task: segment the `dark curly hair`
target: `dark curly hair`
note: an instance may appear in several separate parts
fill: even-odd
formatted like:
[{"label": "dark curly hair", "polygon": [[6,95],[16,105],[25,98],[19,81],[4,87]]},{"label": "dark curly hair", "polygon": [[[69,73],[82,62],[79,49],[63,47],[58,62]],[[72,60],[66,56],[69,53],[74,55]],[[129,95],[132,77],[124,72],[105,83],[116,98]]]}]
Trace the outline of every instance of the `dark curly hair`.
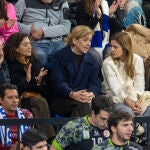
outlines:
[{"label": "dark curly hair", "polygon": [[[9,36],[9,37],[5,43],[3,48],[4,54],[5,59],[9,62],[10,61],[14,61],[18,55],[17,50],[16,52],[17,47],[18,49],[22,41],[25,37],[28,37],[28,35],[24,33],[18,32],[16,33],[15,33]],[[32,53],[36,58],[35,52],[32,48]]]}]

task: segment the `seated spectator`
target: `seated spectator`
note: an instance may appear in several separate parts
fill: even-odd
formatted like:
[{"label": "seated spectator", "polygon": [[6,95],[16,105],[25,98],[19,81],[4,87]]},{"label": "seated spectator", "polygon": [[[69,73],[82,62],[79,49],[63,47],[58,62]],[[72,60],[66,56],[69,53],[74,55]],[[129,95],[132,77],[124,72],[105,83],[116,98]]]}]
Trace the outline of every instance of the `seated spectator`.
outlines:
[{"label": "seated spectator", "polygon": [[113,100],[115,104],[115,109],[120,110],[127,112],[129,112],[132,116],[136,115],[140,115],[149,116],[150,112],[150,101],[148,97],[149,93],[144,91],[145,86],[144,73],[144,66],[143,61],[141,57],[135,54],[133,54],[132,47],[131,38],[128,32],[121,32],[114,35],[111,40],[111,56],[110,56],[104,60],[102,68],[104,80],[103,82],[104,88],[104,92],[108,95],[113,97]]},{"label": "seated spectator", "polygon": [[[21,107],[28,109],[32,112],[34,117],[37,118],[49,118],[50,116],[49,107],[45,98],[44,97],[46,96],[48,87],[46,78],[47,70],[43,68],[41,64],[37,59],[31,46],[30,40],[26,34],[17,32],[11,35],[6,42],[4,47],[4,51],[5,57],[8,63],[8,67],[11,79],[11,82],[17,86],[18,88],[19,95],[22,97],[21,102]],[[45,133],[50,134],[52,134],[49,136],[53,136],[54,132],[53,133],[53,129],[50,129],[49,133],[48,131]],[[48,128],[44,128],[39,126],[42,130],[48,130]]]},{"label": "seated spectator", "polygon": [[51,75],[51,79],[53,90],[52,94],[53,93],[51,101],[50,108],[53,113],[55,113],[59,114],[63,116],[83,116],[87,114],[89,115],[91,102],[94,97],[99,95],[101,92],[101,82],[98,75],[99,73],[99,66],[97,62],[94,58],[88,51],[91,45],[91,41],[93,33],[93,30],[86,26],[81,25],[74,28],[73,29],[71,33],[67,36],[66,41],[67,46],[60,51],[56,52],[53,57],[52,61],[53,65]]},{"label": "seated spectator", "polygon": [[88,0],[80,0],[76,13],[77,26],[78,25],[86,25],[93,29],[95,32],[95,33],[92,39],[91,47],[95,49],[102,58],[104,48],[108,46],[109,40],[109,9],[108,4],[106,0],[92,0],[94,1]]},{"label": "seated spectator", "polygon": [[0,85],[6,83],[10,83],[10,77],[6,62],[4,61],[3,48],[3,44],[1,40],[0,42]]},{"label": "seated spectator", "polygon": [[143,150],[143,148],[139,145],[136,143],[132,141],[130,141],[130,138],[132,134],[133,128],[133,120],[132,116],[128,113],[119,111],[115,111],[115,112],[111,114],[108,120],[108,127],[112,134],[112,137],[97,145],[96,145],[91,149],[94,150],[102,150],[106,149],[117,150],[122,150],[120,149],[127,150],[125,149],[132,150]]},{"label": "seated spectator", "polygon": [[56,51],[57,51],[64,47],[64,43],[62,40],[62,36],[66,35],[70,32],[71,24],[69,20],[65,19],[64,18],[64,10],[69,8],[68,7],[68,3],[63,0],[18,0],[18,1],[15,5],[16,9],[18,24],[20,32],[27,33],[29,37],[30,36],[33,48],[37,51],[38,58],[43,65],[47,65],[47,58]]},{"label": "seated spectator", "polygon": [[48,148],[47,137],[42,133],[35,129],[28,129],[27,131],[23,133],[22,140],[22,142],[23,146],[21,150],[48,150]]},{"label": "seated spectator", "polygon": [[140,2],[138,2],[135,0],[118,0],[118,2],[119,8],[125,10],[123,11],[124,13],[123,22],[123,26],[126,28],[130,25],[134,23],[140,24],[141,25],[146,26],[146,20],[144,12],[142,8],[139,3]]},{"label": "seated spectator", "polygon": [[101,142],[109,137],[110,137],[110,133],[107,128],[107,121],[111,112],[113,111],[113,103],[110,98],[107,97],[103,95],[104,96],[99,96],[92,100],[92,110],[90,114],[82,118],[79,118],[72,121],[70,121],[65,125],[64,125],[60,131],[56,136],[56,137],[52,143],[50,150],[59,150],[63,149],[80,150],[91,150],[91,149],[93,145],[101,143]]},{"label": "seated spectator", "polygon": [[10,35],[15,32],[18,32],[18,28],[16,20],[17,20],[16,17],[16,12],[14,7],[13,4],[9,3],[4,0],[0,0],[0,11],[1,9],[0,14],[0,40],[3,42],[5,42]]},{"label": "seated spectator", "polygon": [[[19,108],[19,97],[17,89],[18,88],[14,85],[6,84],[0,87],[0,104],[1,102],[0,111],[0,119],[26,119],[33,118],[32,114],[28,110]],[[8,126],[6,127],[7,135],[5,135],[5,129],[5,128],[2,127],[4,126],[0,126],[0,149],[3,150],[5,149],[5,147],[9,150],[13,144],[13,147],[15,147],[17,146],[16,143],[18,140],[18,131],[17,126]],[[20,136],[22,136],[22,133],[28,129],[28,126],[24,125],[21,125],[20,128]],[[6,136],[7,141],[6,142],[6,147],[5,144],[5,136]]]}]

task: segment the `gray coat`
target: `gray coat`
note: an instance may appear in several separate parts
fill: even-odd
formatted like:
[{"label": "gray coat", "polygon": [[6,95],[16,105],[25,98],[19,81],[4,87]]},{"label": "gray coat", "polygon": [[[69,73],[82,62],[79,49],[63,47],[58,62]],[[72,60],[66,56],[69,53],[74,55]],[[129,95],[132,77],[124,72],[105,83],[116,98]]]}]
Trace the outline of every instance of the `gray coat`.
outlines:
[{"label": "gray coat", "polygon": [[[18,26],[20,31],[28,34],[29,36],[32,24],[34,24],[35,30],[42,28],[44,32],[43,40],[41,41],[44,41],[44,38],[48,38],[52,40],[60,40],[63,35],[67,35],[70,31],[71,25],[70,21],[64,18],[64,10],[69,8],[67,2],[64,2],[60,3],[60,0],[53,0],[52,4],[45,4],[40,1],[42,0],[18,0],[18,1],[15,6],[16,10],[16,13],[18,22]],[[59,5],[58,7],[57,9],[57,5]]]}]

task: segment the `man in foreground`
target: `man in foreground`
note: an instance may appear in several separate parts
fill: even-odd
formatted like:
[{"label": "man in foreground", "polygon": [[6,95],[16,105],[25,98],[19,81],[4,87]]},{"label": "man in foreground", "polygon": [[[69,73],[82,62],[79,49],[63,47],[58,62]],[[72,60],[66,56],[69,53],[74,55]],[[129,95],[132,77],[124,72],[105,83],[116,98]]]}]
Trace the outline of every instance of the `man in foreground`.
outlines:
[{"label": "man in foreground", "polygon": [[92,100],[92,111],[90,115],[84,116],[86,117],[76,119],[72,121],[70,121],[65,125],[64,125],[60,131],[56,136],[56,137],[52,143],[50,150],[60,150],[64,149],[79,150],[91,150],[92,146],[96,144],[100,143],[104,140],[110,136],[110,134],[107,128],[107,121],[111,112],[113,111],[113,104],[109,97],[103,96],[99,96]]},{"label": "man in foreground", "polygon": [[127,112],[116,111],[111,114],[109,119],[108,120],[108,128],[112,133],[112,137],[99,144],[94,146],[92,150],[125,150],[143,150],[143,148],[137,144],[131,141],[130,140],[131,135],[133,130],[133,119],[131,115]]},{"label": "man in foreground", "polygon": [[32,128],[33,129],[30,129],[25,132],[24,133],[22,137],[22,143],[23,145],[22,150],[48,150],[47,137],[42,133],[37,130]]}]

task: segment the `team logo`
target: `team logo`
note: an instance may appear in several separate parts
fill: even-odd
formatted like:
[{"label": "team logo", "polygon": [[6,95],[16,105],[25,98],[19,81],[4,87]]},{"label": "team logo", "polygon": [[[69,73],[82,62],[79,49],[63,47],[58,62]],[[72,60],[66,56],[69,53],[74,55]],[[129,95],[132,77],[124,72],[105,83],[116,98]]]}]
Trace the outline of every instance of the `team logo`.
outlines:
[{"label": "team logo", "polygon": [[94,136],[99,136],[100,135],[98,131],[99,130],[94,130]]},{"label": "team logo", "polygon": [[110,132],[108,130],[104,130],[103,133],[104,137],[106,137],[106,138],[110,136]]}]

